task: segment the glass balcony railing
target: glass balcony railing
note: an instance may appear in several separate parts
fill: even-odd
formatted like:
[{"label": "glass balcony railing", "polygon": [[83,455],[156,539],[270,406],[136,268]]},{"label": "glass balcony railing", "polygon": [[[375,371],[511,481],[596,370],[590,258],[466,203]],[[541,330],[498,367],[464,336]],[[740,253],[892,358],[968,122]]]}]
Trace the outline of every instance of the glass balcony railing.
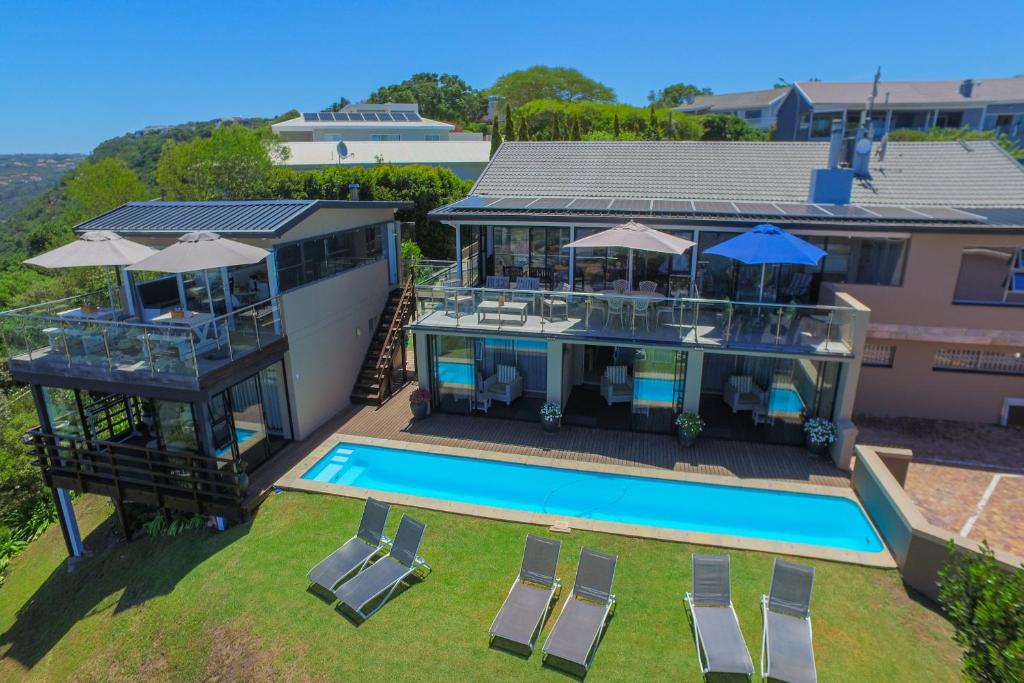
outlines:
[{"label": "glass balcony railing", "polygon": [[195,384],[203,374],[263,348],[284,336],[284,321],[279,301],[269,298],[219,317],[203,312],[167,312],[144,324],[104,302],[103,296],[83,295],[0,313],[0,330],[12,368],[23,367],[36,371],[60,372],[126,381],[146,376],[183,380]]},{"label": "glass balcony railing", "polygon": [[851,355],[853,347],[853,326],[857,313],[854,309],[833,306],[735,302],[724,300],[666,297],[656,293],[585,292],[474,288],[420,285],[416,289],[417,308],[413,324],[417,327],[468,332],[488,332],[525,333],[612,340],[625,340],[720,348],[744,348],[799,353]]}]

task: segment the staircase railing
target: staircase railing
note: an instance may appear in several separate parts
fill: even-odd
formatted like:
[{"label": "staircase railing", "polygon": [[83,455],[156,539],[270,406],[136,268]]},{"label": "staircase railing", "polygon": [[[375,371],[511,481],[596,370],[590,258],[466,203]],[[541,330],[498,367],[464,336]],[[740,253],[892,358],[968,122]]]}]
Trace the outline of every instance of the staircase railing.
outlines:
[{"label": "staircase railing", "polygon": [[378,406],[393,394],[394,358],[396,349],[400,344],[403,378],[403,382],[407,380],[404,327],[409,321],[415,308],[415,286],[414,276],[410,275],[404,284],[403,289],[387,331],[382,348],[376,362],[374,378],[379,387],[378,398]]}]

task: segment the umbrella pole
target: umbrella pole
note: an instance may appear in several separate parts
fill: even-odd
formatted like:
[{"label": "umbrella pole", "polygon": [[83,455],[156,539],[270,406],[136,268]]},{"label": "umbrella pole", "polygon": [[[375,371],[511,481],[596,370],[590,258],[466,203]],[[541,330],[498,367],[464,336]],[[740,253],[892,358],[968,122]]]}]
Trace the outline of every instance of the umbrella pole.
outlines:
[{"label": "umbrella pole", "polygon": [[116,309],[115,301],[110,277],[110,272],[108,268],[104,268],[104,273],[105,277],[109,301],[112,309]]},{"label": "umbrella pole", "polygon": [[628,253],[628,288],[631,292],[633,289],[633,279],[634,257],[634,250],[629,248]]},{"label": "umbrella pole", "polygon": [[761,273],[759,293],[759,303],[763,302],[763,298],[765,281],[765,274],[766,264],[762,264]]}]

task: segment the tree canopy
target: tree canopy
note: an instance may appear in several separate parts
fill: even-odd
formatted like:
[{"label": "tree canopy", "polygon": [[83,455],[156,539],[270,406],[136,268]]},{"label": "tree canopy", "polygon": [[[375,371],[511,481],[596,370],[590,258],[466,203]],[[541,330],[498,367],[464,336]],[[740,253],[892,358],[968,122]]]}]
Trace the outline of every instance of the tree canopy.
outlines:
[{"label": "tree canopy", "polygon": [[108,157],[95,162],[85,161],[76,170],[68,182],[66,190],[68,202],[65,212],[65,217],[69,224],[74,224],[108,211],[129,201],[144,199],[147,195],[145,186],[136,174],[124,161],[118,158]]},{"label": "tree canopy", "polygon": [[472,123],[478,121],[485,115],[487,103],[485,94],[467,84],[461,77],[452,74],[418,73],[399,83],[381,87],[370,95],[366,102],[377,103],[395,102],[400,103],[417,103],[421,114],[425,117],[464,124]]},{"label": "tree canopy", "polygon": [[615,102],[615,96],[613,90],[607,86],[585,76],[576,69],[563,67],[552,67],[538,65],[527,69],[514,71],[499,77],[488,92],[504,97],[513,108],[534,100],[587,101],[600,102]]},{"label": "tree canopy", "polygon": [[686,83],[676,83],[657,91],[652,91],[648,97],[649,101],[656,106],[663,107],[676,107],[683,103],[687,98],[714,94],[710,88],[702,87]]}]

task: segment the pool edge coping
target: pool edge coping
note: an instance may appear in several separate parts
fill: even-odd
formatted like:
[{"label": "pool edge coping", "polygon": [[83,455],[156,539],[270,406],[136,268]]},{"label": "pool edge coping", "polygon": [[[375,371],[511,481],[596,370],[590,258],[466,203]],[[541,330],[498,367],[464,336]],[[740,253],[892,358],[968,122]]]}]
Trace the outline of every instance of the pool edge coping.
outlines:
[{"label": "pool edge coping", "polygon": [[[541,456],[523,455],[334,433],[310,452],[277,481],[277,486],[287,489],[364,499],[371,497],[389,503],[512,522],[550,526],[565,524],[574,529],[670,541],[804,557],[879,568],[895,569],[898,565],[870,516],[851,489],[793,482],[745,481],[719,475],[710,475],[565,460]],[[846,498],[857,506],[882,544],[882,551],[870,552],[790,542],[623,523],[481,505],[303,479],[302,475],[342,442],[443,455],[558,468],[562,469],[775,491],[814,494]]]}]

